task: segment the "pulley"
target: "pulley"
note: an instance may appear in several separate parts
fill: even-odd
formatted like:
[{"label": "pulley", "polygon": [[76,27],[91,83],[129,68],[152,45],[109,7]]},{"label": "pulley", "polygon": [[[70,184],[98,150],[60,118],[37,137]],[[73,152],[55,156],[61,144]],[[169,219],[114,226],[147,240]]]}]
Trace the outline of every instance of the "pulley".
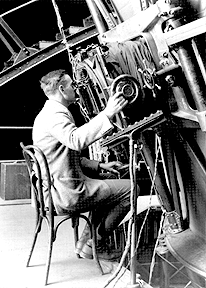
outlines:
[{"label": "pulley", "polygon": [[110,90],[111,90],[111,96],[118,92],[121,92],[123,97],[127,100],[128,100],[128,104],[130,104],[134,102],[138,96],[139,90],[139,84],[137,80],[132,76],[127,74],[123,74],[117,77],[116,77],[112,83]]}]

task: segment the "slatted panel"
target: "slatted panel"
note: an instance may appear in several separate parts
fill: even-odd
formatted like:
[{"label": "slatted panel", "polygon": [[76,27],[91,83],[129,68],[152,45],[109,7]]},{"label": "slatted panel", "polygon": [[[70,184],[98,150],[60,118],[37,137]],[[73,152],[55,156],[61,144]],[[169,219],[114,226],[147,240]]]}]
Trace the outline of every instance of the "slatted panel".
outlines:
[{"label": "slatted panel", "polygon": [[1,163],[1,180],[0,195],[2,199],[6,200],[25,199],[29,199],[31,198],[29,177],[26,165],[25,163]]}]

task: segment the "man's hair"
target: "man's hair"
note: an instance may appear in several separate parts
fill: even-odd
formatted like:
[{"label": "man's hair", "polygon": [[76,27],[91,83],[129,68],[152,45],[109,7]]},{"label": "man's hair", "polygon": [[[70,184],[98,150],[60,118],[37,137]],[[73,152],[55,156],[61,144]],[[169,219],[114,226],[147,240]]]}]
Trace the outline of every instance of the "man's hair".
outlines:
[{"label": "man's hair", "polygon": [[59,85],[65,86],[66,82],[64,79],[64,75],[69,73],[66,72],[66,70],[62,69],[61,69],[53,71],[52,71],[47,74],[41,78],[40,83],[40,85],[44,92],[47,96],[50,94],[55,93],[55,92],[58,88]]}]

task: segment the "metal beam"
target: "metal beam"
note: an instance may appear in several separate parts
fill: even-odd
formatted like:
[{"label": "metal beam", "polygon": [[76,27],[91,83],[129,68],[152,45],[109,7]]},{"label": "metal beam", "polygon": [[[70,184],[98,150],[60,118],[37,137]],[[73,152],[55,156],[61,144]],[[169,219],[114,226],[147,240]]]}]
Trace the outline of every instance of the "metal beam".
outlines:
[{"label": "metal beam", "polygon": [[[31,55],[20,61],[8,68],[4,70],[0,73],[0,86],[1,86],[18,76],[45,61],[58,54],[63,52],[67,50],[66,46],[62,43],[62,40],[56,42],[48,47],[44,49],[40,50],[32,55]],[[96,30],[95,26],[91,26],[87,28],[86,28],[75,34],[67,37],[67,41],[70,46],[70,49],[74,48],[81,43],[90,39],[94,38],[98,36],[97,30]]]},{"label": "metal beam", "polygon": [[186,24],[175,29],[170,31],[163,34],[166,42],[168,46],[171,46],[172,45],[191,38],[197,36],[201,34],[206,33],[206,17],[204,17]]}]

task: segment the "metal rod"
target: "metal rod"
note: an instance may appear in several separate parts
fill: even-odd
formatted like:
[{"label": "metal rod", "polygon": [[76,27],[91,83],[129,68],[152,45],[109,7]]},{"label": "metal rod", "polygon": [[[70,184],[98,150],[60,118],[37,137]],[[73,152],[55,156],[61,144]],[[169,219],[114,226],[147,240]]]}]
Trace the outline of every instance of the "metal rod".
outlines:
[{"label": "metal rod", "polygon": [[33,127],[19,126],[0,126],[0,129],[6,129],[7,130],[12,129],[16,130],[23,129],[32,129]]},{"label": "metal rod", "polygon": [[114,28],[117,24],[116,21],[111,13],[109,13],[104,5],[101,0],[94,0],[95,3],[105,20],[107,24],[110,29]]},{"label": "metal rod", "polygon": [[3,13],[3,14],[0,15],[0,17],[2,17],[6,15],[11,13],[12,12],[17,10],[34,2],[40,1],[38,0],[32,0],[28,2],[19,6],[12,9],[8,11]]},{"label": "metal rod", "polygon": [[12,47],[0,31],[0,38],[11,53],[14,57],[16,54],[16,53]]},{"label": "metal rod", "polygon": [[93,0],[86,0],[87,4],[93,19],[97,29],[100,34],[105,32],[108,29],[106,28],[101,15],[99,10]]},{"label": "metal rod", "polygon": [[131,247],[131,252],[130,277],[130,284],[126,287],[135,287],[133,288],[139,287],[139,285],[136,281],[137,268],[136,249],[136,235],[137,229],[136,225],[137,225],[136,221],[137,209],[137,191],[136,172],[136,168],[134,164],[135,164],[136,152],[134,141],[131,136],[129,141],[130,157],[130,169],[131,189],[131,205],[133,221],[132,226]]},{"label": "metal rod", "polygon": [[0,24],[10,36],[15,42],[19,47],[23,49],[23,51],[25,51],[29,53],[28,49],[27,48],[21,40],[11,28],[4,19],[0,17]]},{"label": "metal rod", "polygon": [[0,160],[0,163],[12,163],[10,162],[14,163],[12,162],[17,163],[21,163],[26,161],[23,159],[22,160],[20,159],[16,160]]},{"label": "metal rod", "polygon": [[191,41],[193,50],[194,52],[199,66],[202,74],[202,76],[206,84],[206,70],[203,62],[202,57],[201,57],[196,44],[193,38]]}]

